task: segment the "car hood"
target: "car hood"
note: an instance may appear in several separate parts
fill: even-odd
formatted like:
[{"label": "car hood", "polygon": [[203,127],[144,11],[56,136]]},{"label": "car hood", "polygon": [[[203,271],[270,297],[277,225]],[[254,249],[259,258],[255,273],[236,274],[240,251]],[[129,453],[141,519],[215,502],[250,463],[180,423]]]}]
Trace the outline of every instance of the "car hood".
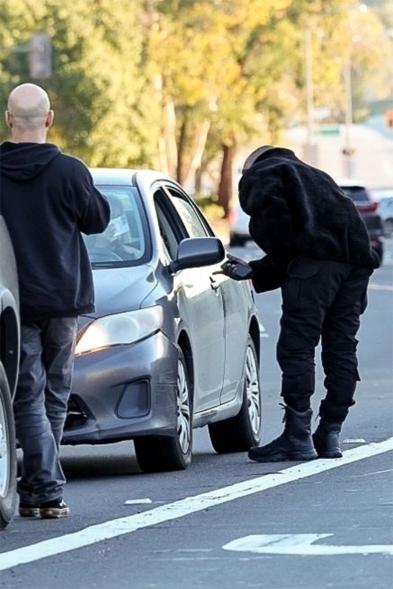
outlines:
[{"label": "car hood", "polygon": [[147,265],[143,265],[123,268],[103,269],[93,270],[93,274],[95,290],[95,312],[90,314],[80,321],[82,325],[90,318],[95,318],[106,315],[119,313],[140,308],[142,302],[158,283],[154,273],[153,268]]}]

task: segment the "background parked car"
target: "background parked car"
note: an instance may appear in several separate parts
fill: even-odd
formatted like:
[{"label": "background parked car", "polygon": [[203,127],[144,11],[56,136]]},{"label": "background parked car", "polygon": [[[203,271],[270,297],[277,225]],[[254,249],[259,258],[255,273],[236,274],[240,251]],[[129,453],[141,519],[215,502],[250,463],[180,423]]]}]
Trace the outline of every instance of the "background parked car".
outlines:
[{"label": "background parked car", "polygon": [[369,235],[372,247],[377,251],[382,261],[383,258],[384,248],[383,240],[384,231],[381,217],[378,210],[378,202],[374,200],[369,189],[360,181],[353,179],[341,179],[336,181],[346,195],[352,199],[363,219],[366,225]]},{"label": "background parked car", "polygon": [[16,445],[14,423],[12,408],[12,399],[17,382],[19,359],[19,346],[20,340],[18,294],[16,267],[12,248],[3,217],[0,216],[0,527],[4,528],[11,520],[15,510],[16,494]]},{"label": "background parked car", "polygon": [[192,428],[208,425],[212,443],[217,452],[245,451],[260,440],[261,409],[259,375],[260,332],[252,290],[248,282],[238,283],[219,273],[225,250],[193,202],[179,185],[171,179],[154,172],[100,169],[92,171],[96,185],[107,197],[111,206],[111,221],[104,234],[85,237],[93,267],[96,293],[96,314],[81,317],[76,353],[75,374],[63,442],[67,444],[112,442],[133,439],[139,465],[145,471],[184,469],[190,463],[192,450]]},{"label": "background parked car", "polygon": [[384,229],[384,233],[386,237],[393,237],[393,188],[380,188],[371,190],[373,198],[378,202],[378,212],[381,217],[383,224]]},{"label": "background parked car", "polygon": [[248,241],[252,239],[249,233],[249,223],[250,219],[248,215],[243,211],[240,205],[239,201],[236,201],[232,207],[230,211],[229,218],[230,229],[229,234],[229,245],[233,247],[238,246],[243,246]]}]

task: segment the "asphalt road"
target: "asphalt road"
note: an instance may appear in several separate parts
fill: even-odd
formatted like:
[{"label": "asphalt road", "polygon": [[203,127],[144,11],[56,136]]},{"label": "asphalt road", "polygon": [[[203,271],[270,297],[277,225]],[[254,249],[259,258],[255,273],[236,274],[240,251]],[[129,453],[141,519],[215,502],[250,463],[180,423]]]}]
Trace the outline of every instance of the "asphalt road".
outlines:
[{"label": "asphalt road", "polygon": [[[393,240],[389,240],[385,266],[373,275],[369,293],[369,306],[362,323],[359,348],[361,382],[358,387],[357,401],[343,429],[344,460],[262,465],[249,462],[245,455],[216,456],[211,448],[206,429],[196,431],[193,465],[186,472],[142,475],[138,469],[130,443],[98,447],[63,448],[63,465],[69,482],[65,496],[72,509],[72,517],[60,521],[15,519],[11,527],[0,536],[0,588],[119,589],[181,589],[185,588],[226,589],[249,587],[269,589],[363,589],[391,589],[393,574],[393,479],[392,442],[383,442],[392,437],[393,347]],[[263,339],[262,377],[264,422],[263,437],[265,442],[281,431],[281,410],[279,406],[279,372],[274,359],[280,312],[279,293],[258,295],[258,308],[268,336]],[[322,373],[318,364],[318,388],[313,402],[316,408],[322,393]],[[253,246],[233,251],[250,259],[258,255]],[[124,504],[128,500],[143,500],[151,503]]]}]

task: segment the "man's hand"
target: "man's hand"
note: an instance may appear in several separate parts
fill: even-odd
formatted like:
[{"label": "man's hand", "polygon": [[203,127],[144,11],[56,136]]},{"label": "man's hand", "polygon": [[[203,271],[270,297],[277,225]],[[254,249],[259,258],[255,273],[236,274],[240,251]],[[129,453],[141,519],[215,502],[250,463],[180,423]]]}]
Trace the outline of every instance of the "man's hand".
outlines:
[{"label": "man's hand", "polygon": [[228,259],[221,265],[222,273],[231,278],[238,281],[244,280],[252,278],[252,268],[247,262],[229,254],[227,256]]}]

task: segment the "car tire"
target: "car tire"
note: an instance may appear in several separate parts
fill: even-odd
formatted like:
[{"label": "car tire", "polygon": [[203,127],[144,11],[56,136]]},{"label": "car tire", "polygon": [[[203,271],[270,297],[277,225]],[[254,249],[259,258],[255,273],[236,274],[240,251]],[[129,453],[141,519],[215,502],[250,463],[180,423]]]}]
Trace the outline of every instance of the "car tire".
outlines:
[{"label": "car tire", "polygon": [[211,442],[216,452],[220,454],[226,453],[248,451],[251,447],[259,445],[261,434],[261,398],[258,355],[252,338],[249,335],[248,339],[245,363],[243,395],[243,401],[240,411],[235,417],[219,422],[213,423],[208,426]]},{"label": "car tire", "polygon": [[17,474],[16,453],[16,444],[14,420],[13,416],[11,395],[5,371],[3,366],[0,362],[0,528],[5,528],[10,522],[15,512],[16,498],[16,478]]},{"label": "car tire", "polygon": [[134,440],[135,449],[138,462],[142,471],[146,473],[180,470],[184,470],[190,465],[192,457],[192,442],[193,438],[192,423],[192,385],[186,361],[183,353],[179,349],[176,395],[177,400],[176,407],[176,416],[177,422],[176,435],[171,437],[155,436],[139,437]]}]

